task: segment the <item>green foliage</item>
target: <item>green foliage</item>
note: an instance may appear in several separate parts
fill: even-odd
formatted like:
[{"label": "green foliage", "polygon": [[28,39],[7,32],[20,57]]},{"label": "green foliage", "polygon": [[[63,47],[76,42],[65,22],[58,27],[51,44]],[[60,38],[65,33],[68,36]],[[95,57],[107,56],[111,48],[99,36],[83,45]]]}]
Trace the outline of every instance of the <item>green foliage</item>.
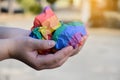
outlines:
[{"label": "green foliage", "polygon": [[48,3],[53,4],[58,0],[47,0]]},{"label": "green foliage", "polygon": [[42,9],[41,5],[36,2],[36,0],[17,0],[18,4],[19,2],[20,4],[24,9],[26,12],[30,12],[34,14],[37,14],[41,12],[42,10]]},{"label": "green foliage", "polygon": [[17,0],[17,2],[21,3],[22,0]]},{"label": "green foliage", "polygon": [[41,7],[38,5],[32,5],[29,10],[31,11],[29,12],[32,12],[34,14],[38,14],[42,11],[42,7]]}]

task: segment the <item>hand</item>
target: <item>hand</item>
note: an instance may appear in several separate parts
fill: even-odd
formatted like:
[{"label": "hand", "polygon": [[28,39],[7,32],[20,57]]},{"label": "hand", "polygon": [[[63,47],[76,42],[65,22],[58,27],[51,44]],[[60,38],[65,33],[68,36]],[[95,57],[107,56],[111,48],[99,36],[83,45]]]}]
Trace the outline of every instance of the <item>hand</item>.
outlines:
[{"label": "hand", "polygon": [[71,55],[72,56],[73,56],[79,53],[82,48],[84,45],[87,39],[88,35],[87,35],[83,37],[81,41],[81,45],[80,46],[75,48],[75,49],[72,50]]},{"label": "hand", "polygon": [[70,52],[74,49],[70,46],[71,47],[67,47],[55,53],[46,55],[42,55],[38,54],[37,50],[40,50],[49,49],[55,46],[55,42],[54,41],[46,40],[39,40],[28,37],[17,37],[15,38],[11,38],[11,43],[14,45],[11,45],[10,49],[9,47],[9,54],[10,58],[13,58],[21,61],[25,63],[33,68],[37,70],[48,69],[50,69],[55,68],[60,66],[68,59],[71,54]]}]

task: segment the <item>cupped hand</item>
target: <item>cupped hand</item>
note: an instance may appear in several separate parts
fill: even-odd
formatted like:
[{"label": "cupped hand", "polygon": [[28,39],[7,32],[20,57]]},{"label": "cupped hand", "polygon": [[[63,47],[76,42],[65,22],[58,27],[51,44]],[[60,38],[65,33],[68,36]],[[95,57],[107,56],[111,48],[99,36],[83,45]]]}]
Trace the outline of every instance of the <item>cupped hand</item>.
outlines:
[{"label": "cupped hand", "polygon": [[10,46],[12,47],[9,49],[9,54],[10,58],[13,58],[21,61],[28,65],[37,70],[48,69],[50,69],[55,68],[60,66],[68,59],[71,54],[71,51],[74,49],[70,46],[65,48],[61,50],[56,52],[56,53],[45,55],[40,55],[37,50],[42,50],[49,49],[55,46],[55,42],[51,40],[39,40],[28,37],[17,37],[15,38],[11,38],[11,43],[12,43],[14,44]]},{"label": "cupped hand", "polygon": [[72,50],[71,55],[72,56],[73,56],[79,53],[82,48],[84,45],[88,37],[88,35],[87,35],[83,37],[82,38],[81,42],[78,48],[77,46],[76,48]]}]

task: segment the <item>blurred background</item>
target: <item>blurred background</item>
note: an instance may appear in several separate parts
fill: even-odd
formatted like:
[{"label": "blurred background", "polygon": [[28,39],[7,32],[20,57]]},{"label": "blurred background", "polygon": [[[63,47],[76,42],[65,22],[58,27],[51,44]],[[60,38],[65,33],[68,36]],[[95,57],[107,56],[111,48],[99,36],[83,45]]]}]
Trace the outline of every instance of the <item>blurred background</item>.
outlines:
[{"label": "blurred background", "polygon": [[23,63],[19,61],[10,59],[10,60],[1,61],[0,64],[0,80],[120,80],[120,0],[0,0],[0,26],[9,27],[23,28],[24,29],[30,30],[33,24],[34,17],[40,13],[46,5],[47,6],[51,6],[51,7],[59,18],[61,20],[65,22],[76,21],[80,21],[84,22],[87,26],[89,34],[89,36],[83,48],[79,53],[79,54],[75,56],[70,58],[62,67],[56,69],[50,70],[36,71]]}]

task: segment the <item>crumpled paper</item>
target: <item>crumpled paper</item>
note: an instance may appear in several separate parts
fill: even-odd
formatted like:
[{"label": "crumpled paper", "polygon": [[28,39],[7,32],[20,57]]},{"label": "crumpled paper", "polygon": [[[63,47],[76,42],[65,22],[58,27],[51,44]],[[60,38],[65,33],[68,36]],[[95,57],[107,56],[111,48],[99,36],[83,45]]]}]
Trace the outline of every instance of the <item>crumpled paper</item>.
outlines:
[{"label": "crumpled paper", "polygon": [[53,32],[61,25],[58,18],[57,17],[51,9],[50,7],[46,7],[40,15],[36,16],[34,22],[34,27],[33,25],[32,30],[35,28],[40,27],[39,32],[43,35],[44,39],[48,40],[51,39],[52,35]]},{"label": "crumpled paper", "polygon": [[60,22],[56,15],[55,14],[50,7],[46,7],[43,11],[42,13],[35,17],[34,23],[32,24],[34,24],[32,28],[31,27],[32,33],[31,31],[30,37],[32,37],[36,39],[50,40],[54,40],[56,43],[55,47],[54,48],[54,49],[43,51],[39,51],[42,55],[42,53],[46,53],[54,51],[59,50],[67,46],[73,46],[73,48],[75,48],[79,46],[80,46],[81,40],[83,36],[87,35],[86,31],[85,26],[82,22],[74,22],[66,23]]},{"label": "crumpled paper", "polygon": [[63,23],[62,24],[54,33],[52,37],[53,40],[56,41],[55,49],[59,50],[67,46],[73,46],[73,48],[75,48],[79,46],[80,46],[81,38],[86,35],[87,35],[86,31],[85,26],[83,23],[79,22],[72,22],[67,24]]}]

